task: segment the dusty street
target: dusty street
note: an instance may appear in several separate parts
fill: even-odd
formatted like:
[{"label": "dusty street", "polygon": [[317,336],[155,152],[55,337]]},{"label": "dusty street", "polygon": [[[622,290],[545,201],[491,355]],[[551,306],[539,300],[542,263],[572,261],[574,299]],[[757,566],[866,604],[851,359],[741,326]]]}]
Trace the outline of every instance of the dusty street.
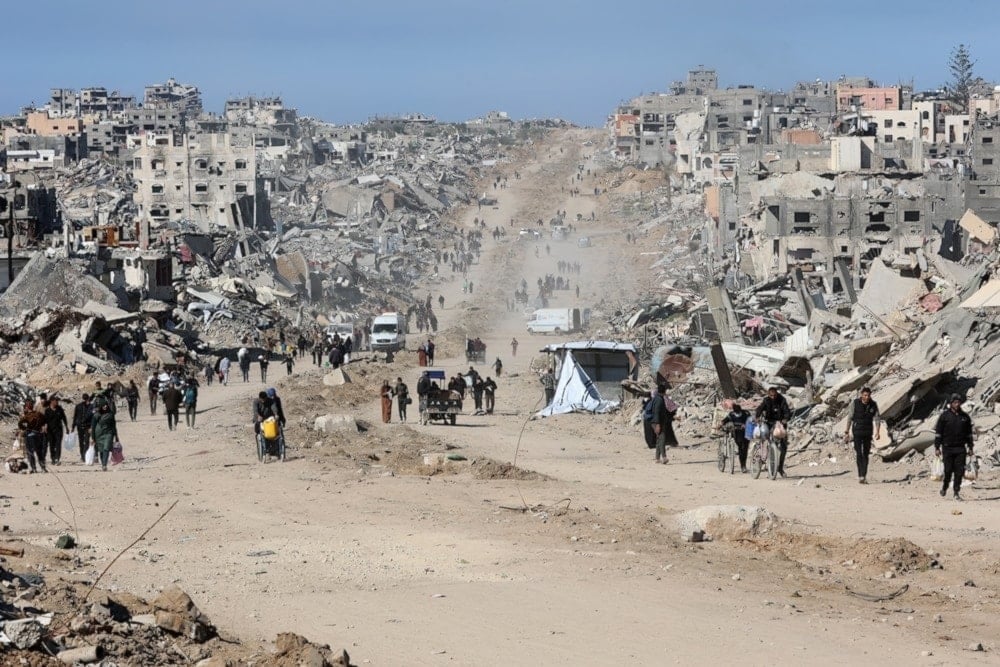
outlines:
[{"label": "dusty street", "polygon": [[[138,423],[119,422],[127,461],[105,474],[72,461],[48,475],[3,476],[3,523],[40,544],[50,544],[74,514],[55,477],[67,487],[83,543],[91,546],[93,577],[171,503],[180,498],[176,510],[108,573],[102,585],[149,596],[157,586],[177,581],[218,625],[246,638],[265,638],[287,629],[348,649],[357,663],[379,665],[542,665],[703,663],[792,664],[975,664],[995,662],[1000,562],[1000,520],[993,511],[1000,485],[988,478],[969,489],[963,505],[939,498],[928,480],[909,480],[903,468],[874,462],[869,486],[858,486],[846,447],[827,452],[834,461],[811,467],[790,457],[787,479],[774,482],[718,473],[711,439],[683,442],[668,466],[657,466],[627,414],[526,420],[542,403],[540,347],[559,338],[526,333],[524,311],[509,312],[504,304],[523,277],[531,287],[561,259],[581,263],[579,301],[574,290],[559,292],[555,304],[587,307],[631,294],[645,284],[643,244],[626,245],[624,227],[608,216],[588,177],[577,183],[582,196],[570,196],[571,178],[600,139],[601,131],[559,131],[516,163],[502,166],[510,187],[493,191],[498,207],[468,210],[454,223],[466,227],[485,217],[484,253],[469,274],[474,293],[462,294],[462,277],[420,285],[418,294],[444,295],[437,366],[456,372],[464,368],[464,336],[482,336],[490,365],[498,355],[504,364],[494,416],[461,415],[457,426],[418,426],[414,404],[408,424],[379,422],[376,385],[400,376],[414,389],[418,373],[412,350],[390,365],[363,358],[349,367],[351,385],[323,387],[322,372],[303,359],[290,379],[273,364],[276,385],[291,416],[289,461],[262,465],[253,454],[249,401],[262,384],[202,387],[198,428],[172,432],[142,404]],[[784,521],[779,528],[751,538],[693,544],[682,542],[673,517],[685,510],[716,504],[762,505]],[[517,230],[553,216],[564,209],[578,231],[566,241],[518,240]],[[310,430],[316,415],[350,412],[365,432],[324,437]],[[424,466],[424,453],[459,452],[469,461]],[[873,603],[853,593],[882,596],[909,586],[896,598]],[[496,243],[487,233],[497,225],[507,228],[507,237]],[[577,247],[582,234],[594,239],[590,248]],[[981,640],[987,653],[965,650]]]}]

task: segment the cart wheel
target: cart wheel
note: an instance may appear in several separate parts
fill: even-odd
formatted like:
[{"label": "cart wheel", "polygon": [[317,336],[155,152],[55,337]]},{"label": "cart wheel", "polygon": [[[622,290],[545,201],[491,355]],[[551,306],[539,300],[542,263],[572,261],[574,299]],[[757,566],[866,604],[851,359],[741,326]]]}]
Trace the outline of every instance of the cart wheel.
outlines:
[{"label": "cart wheel", "polygon": [[777,443],[771,442],[768,446],[768,473],[771,480],[775,480],[777,477],[778,457],[779,455]]},{"label": "cart wheel", "polygon": [[719,471],[724,473],[726,465],[727,457],[727,445],[724,441],[719,444],[718,451],[718,467]]},{"label": "cart wheel", "polygon": [[279,458],[281,462],[285,462],[286,458],[286,444],[284,435],[282,433],[279,438]]},{"label": "cart wheel", "polygon": [[456,415],[452,414],[448,415],[448,421],[450,425],[455,425],[456,423]]},{"label": "cart wheel", "polygon": [[257,451],[258,461],[263,462],[264,458],[265,444],[263,436],[259,433],[256,438],[257,447]]},{"label": "cart wheel", "polygon": [[751,454],[751,472],[754,478],[755,479],[759,479],[763,467],[760,455],[760,449],[761,445],[760,442],[755,442]]}]

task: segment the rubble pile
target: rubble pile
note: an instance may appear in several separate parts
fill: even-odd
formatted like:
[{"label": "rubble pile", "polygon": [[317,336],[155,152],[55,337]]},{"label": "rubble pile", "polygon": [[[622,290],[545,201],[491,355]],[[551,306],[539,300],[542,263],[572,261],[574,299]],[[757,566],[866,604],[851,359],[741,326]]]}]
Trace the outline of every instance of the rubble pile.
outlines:
[{"label": "rubble pile", "polygon": [[[317,340],[332,321],[350,321],[363,340],[370,318],[384,311],[403,311],[411,321],[425,300],[411,291],[415,279],[443,280],[457,252],[472,253],[472,244],[443,219],[454,206],[476,202],[489,207],[488,189],[500,187],[495,167],[558,122],[512,122],[501,116],[493,125],[440,124],[424,118],[373,121],[370,125],[345,128],[294,116],[291,123],[268,124],[268,115],[197,119],[188,138],[173,133],[156,145],[138,145],[131,160],[86,159],[35,176],[53,190],[59,214],[69,229],[40,239],[0,301],[0,371],[23,379],[35,369],[64,373],[120,375],[132,364],[145,362],[144,372],[188,364],[200,369],[243,345],[253,345],[255,353],[281,352],[279,341]],[[194,187],[182,174],[205,171],[198,179],[217,179],[219,192],[250,192],[241,171],[255,167],[255,195],[240,196],[208,218],[201,202],[228,203],[224,196],[194,196],[209,189],[204,184],[169,211],[158,203]],[[260,150],[252,136],[280,139],[281,151]],[[166,153],[187,145],[174,159],[187,168],[162,170]]]},{"label": "rubble pile", "polygon": [[18,573],[0,564],[0,652],[4,654],[3,664],[58,665],[74,664],[129,665],[196,665],[202,667],[233,667],[266,664],[284,666],[348,667],[351,663],[347,652],[315,644],[294,633],[278,633],[273,649],[222,636],[187,593],[175,585],[166,586],[150,603],[129,594],[89,590],[82,584],[59,580],[50,571],[71,569],[81,561],[65,551],[51,551],[8,541],[1,551],[24,568],[27,560],[37,561],[38,570],[48,574]]},{"label": "rubble pile", "polygon": [[[648,248],[658,244],[661,257],[650,262],[650,281],[642,295],[627,302],[603,302],[596,310],[608,314],[605,323],[591,326],[595,336],[634,343],[648,362],[645,382],[627,383],[627,393],[640,398],[652,389],[655,376],[671,382],[671,397],[683,406],[678,432],[697,441],[720,420],[736,397],[752,410],[767,387],[778,386],[789,398],[795,411],[793,449],[824,453],[843,442],[848,407],[862,386],[869,386],[889,428],[874,447],[885,462],[918,457],[933,444],[933,425],[949,394],[961,394],[977,428],[977,448],[985,465],[1000,465],[998,398],[1000,394],[1000,328],[994,323],[1000,280],[993,280],[1000,265],[996,242],[955,260],[946,256],[939,237],[926,239],[917,252],[902,252],[890,243],[868,264],[864,288],[832,291],[833,278],[795,268],[755,283],[729,265],[713,267],[710,253],[701,245],[699,232],[706,224],[701,198],[667,186],[660,173],[622,170],[608,177],[609,203]],[[712,358],[711,345],[719,344],[728,369],[727,389]],[[639,401],[625,404],[627,418],[638,420]],[[644,178],[643,188],[624,187]],[[835,276],[840,283],[849,282],[846,273]]]}]

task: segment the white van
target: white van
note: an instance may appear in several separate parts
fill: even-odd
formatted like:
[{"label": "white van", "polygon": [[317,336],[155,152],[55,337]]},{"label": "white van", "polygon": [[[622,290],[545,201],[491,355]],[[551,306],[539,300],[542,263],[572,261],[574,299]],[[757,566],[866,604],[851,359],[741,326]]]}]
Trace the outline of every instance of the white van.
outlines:
[{"label": "white van", "polygon": [[534,310],[527,323],[527,333],[565,333],[579,331],[582,327],[582,323],[580,310],[575,308],[550,308]]},{"label": "white van", "polygon": [[405,348],[406,319],[400,312],[388,312],[375,317],[373,321],[370,336],[370,345],[372,350],[381,351],[391,350],[398,351]]}]

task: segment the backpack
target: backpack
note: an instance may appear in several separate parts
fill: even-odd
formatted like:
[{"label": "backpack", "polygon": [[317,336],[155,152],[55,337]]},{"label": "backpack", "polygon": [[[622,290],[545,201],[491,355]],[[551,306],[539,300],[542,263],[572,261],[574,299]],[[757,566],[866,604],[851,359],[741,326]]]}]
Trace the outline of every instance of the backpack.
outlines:
[{"label": "backpack", "polygon": [[185,405],[193,405],[196,400],[196,393],[194,387],[188,386],[185,391],[183,400],[184,400]]}]

